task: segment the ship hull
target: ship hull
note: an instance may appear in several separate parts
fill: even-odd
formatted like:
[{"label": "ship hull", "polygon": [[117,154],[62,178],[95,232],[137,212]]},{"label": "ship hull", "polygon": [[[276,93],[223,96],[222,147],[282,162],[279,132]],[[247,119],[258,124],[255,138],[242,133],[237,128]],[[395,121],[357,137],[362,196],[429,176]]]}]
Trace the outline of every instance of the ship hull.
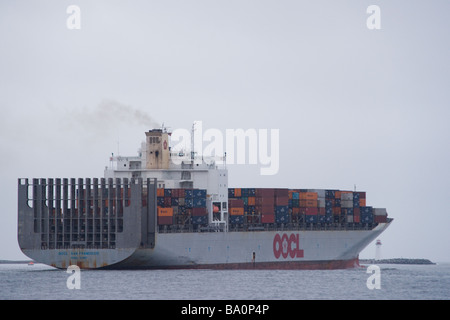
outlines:
[{"label": "ship hull", "polygon": [[388,227],[389,223],[380,224],[372,230],[309,231],[297,231],[293,230],[285,231],[236,232],[201,233],[157,234],[156,246],[152,249],[137,249],[129,258],[108,267],[118,269],[122,268],[131,269],[135,268],[152,269],[340,269],[357,267],[359,253],[373,240]]}]

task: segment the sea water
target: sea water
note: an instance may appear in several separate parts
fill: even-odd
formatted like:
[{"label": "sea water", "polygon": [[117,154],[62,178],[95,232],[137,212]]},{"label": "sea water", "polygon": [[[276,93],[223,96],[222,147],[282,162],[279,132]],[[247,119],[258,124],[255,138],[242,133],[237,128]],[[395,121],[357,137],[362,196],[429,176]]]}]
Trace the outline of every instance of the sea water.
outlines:
[{"label": "sea water", "polygon": [[378,265],[378,288],[369,284],[375,282],[368,278],[374,275],[366,265],[359,268],[339,270],[124,270],[81,270],[78,275],[79,289],[69,289],[74,273],[40,264],[29,265],[25,264],[0,264],[0,300],[48,300],[61,299],[74,300],[133,299],[164,300],[304,300],[308,299],[359,300],[375,300],[396,299],[445,300],[450,299],[450,263],[440,263],[435,265]]}]

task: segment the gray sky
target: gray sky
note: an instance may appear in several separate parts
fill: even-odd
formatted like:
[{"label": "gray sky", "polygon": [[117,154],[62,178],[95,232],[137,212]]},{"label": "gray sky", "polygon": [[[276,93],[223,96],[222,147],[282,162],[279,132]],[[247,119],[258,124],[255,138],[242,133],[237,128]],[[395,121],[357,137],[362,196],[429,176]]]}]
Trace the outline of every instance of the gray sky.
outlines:
[{"label": "gray sky", "polygon": [[[119,148],[122,155],[135,155],[147,129],[156,123],[164,123],[172,129],[190,128],[194,120],[203,120],[203,129],[280,129],[280,170],[275,176],[261,176],[257,165],[230,166],[229,185],[235,187],[272,187],[342,189],[366,191],[368,205],[386,208],[395,221],[382,236],[382,257],[422,257],[437,261],[450,261],[450,169],[450,90],[449,1],[294,1],[205,1],[192,0],[174,1],[1,1],[0,6],[0,197],[0,259],[25,259],[17,244],[17,177],[101,177],[110,154]],[[73,3],[81,8],[81,30],[68,30],[66,8]],[[368,30],[366,8],[373,3],[381,8],[381,30]],[[362,258],[375,256],[375,247],[373,243],[361,254]]]}]

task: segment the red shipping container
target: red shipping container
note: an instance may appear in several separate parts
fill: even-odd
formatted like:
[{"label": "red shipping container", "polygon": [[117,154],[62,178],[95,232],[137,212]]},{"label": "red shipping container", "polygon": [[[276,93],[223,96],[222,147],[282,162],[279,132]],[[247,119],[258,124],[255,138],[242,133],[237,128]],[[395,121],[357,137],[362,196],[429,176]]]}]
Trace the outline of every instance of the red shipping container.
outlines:
[{"label": "red shipping container", "polygon": [[274,214],[274,207],[272,206],[255,206],[255,209],[256,213],[261,214]]},{"label": "red shipping container", "polygon": [[274,189],[272,188],[258,188],[255,190],[255,194],[257,198],[273,198],[274,196]]},{"label": "red shipping container", "polygon": [[244,201],[241,199],[229,199],[229,208],[243,208],[244,206]]},{"label": "red shipping container", "polygon": [[385,215],[374,215],[374,222],[377,223],[386,223],[387,221],[387,216]]},{"label": "red shipping container", "polygon": [[205,207],[195,207],[193,208],[192,209],[192,216],[203,216],[207,215],[207,211]]},{"label": "red shipping container", "polygon": [[256,198],[255,201],[255,205],[258,206],[272,206],[272,208],[275,204],[275,201],[273,197],[267,198],[268,197],[265,197],[261,198]]},{"label": "red shipping container", "polygon": [[360,214],[358,213],[359,214],[354,214],[353,217],[353,222],[356,223],[360,223]]},{"label": "red shipping container", "polygon": [[316,207],[306,207],[305,214],[308,215],[317,215],[318,213],[318,208]]},{"label": "red shipping container", "polygon": [[275,219],[275,215],[273,214],[262,214],[261,218],[262,223],[274,223]]},{"label": "red shipping container", "polygon": [[158,223],[158,225],[169,225],[173,224],[173,217],[171,216],[159,216],[157,217]]},{"label": "red shipping container", "polygon": [[277,197],[288,197],[289,195],[289,189],[284,189],[284,188],[282,189],[275,189],[274,191],[274,195]]},{"label": "red shipping container", "polygon": [[275,205],[278,206],[287,206],[289,203],[289,198],[285,196],[279,197],[281,196],[279,196],[275,198]]},{"label": "red shipping container", "polygon": [[366,192],[357,192],[359,195],[359,199],[366,199]]},{"label": "red shipping container", "polygon": [[319,208],[318,214],[321,215],[325,215],[325,208],[321,207],[322,208]]}]

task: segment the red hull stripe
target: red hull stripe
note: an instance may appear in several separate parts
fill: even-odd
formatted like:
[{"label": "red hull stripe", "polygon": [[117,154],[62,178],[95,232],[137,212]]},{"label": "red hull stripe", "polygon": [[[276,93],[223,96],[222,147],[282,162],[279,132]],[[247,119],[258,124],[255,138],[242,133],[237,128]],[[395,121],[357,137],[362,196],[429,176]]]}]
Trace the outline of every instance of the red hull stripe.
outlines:
[{"label": "red hull stripe", "polygon": [[259,270],[319,270],[346,269],[359,267],[359,258],[345,260],[315,261],[295,261],[273,262],[261,262],[239,263],[206,264],[182,265],[143,267],[141,268],[150,269],[205,269],[228,270],[250,269]]}]

